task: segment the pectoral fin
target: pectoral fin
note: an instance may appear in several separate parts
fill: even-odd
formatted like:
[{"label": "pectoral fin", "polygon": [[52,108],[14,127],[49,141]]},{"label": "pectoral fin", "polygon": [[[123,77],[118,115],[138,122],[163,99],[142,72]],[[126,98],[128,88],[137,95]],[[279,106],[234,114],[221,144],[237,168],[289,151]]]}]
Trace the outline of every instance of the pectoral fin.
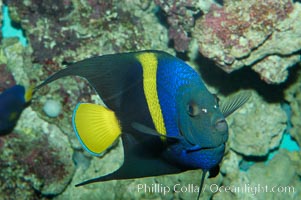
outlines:
[{"label": "pectoral fin", "polygon": [[170,136],[159,133],[155,130],[142,124],[137,122],[134,122],[131,124],[134,129],[142,133],[154,136],[166,138],[173,141],[178,141],[183,139],[182,137],[178,136]]},{"label": "pectoral fin", "polygon": [[91,154],[97,156],[101,155],[102,152],[112,145],[117,138],[118,138],[121,133],[121,128],[119,124],[118,120],[115,115],[114,112],[102,106],[94,104],[85,103],[81,103],[76,106],[73,114],[72,121],[73,127],[77,137],[84,148]]},{"label": "pectoral fin", "polygon": [[240,92],[229,97],[225,100],[222,103],[221,101],[220,109],[223,114],[225,118],[232,114],[235,111],[248,101],[251,96],[251,92],[247,91],[243,92]]}]

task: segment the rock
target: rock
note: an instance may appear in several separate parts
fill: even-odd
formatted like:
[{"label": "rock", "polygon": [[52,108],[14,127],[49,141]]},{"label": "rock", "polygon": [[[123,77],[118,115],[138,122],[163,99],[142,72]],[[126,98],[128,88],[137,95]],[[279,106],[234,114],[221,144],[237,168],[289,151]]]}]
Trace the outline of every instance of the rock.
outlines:
[{"label": "rock", "polygon": [[268,154],[270,150],[274,149],[278,147],[282,138],[283,133],[286,127],[287,117],[285,113],[281,108],[280,104],[275,103],[271,104],[264,101],[261,97],[254,93],[253,93],[251,99],[241,108],[237,112],[231,116],[229,118],[230,129],[229,134],[229,144],[230,148],[237,152],[246,156],[264,156]]},{"label": "rock", "polygon": [[298,167],[292,157],[297,158],[293,155],[298,152],[292,153],[285,150],[280,150],[273,159],[266,163],[262,162],[258,162],[253,165],[247,172],[241,171],[233,171],[229,173],[224,177],[223,182],[219,188],[219,192],[215,193],[213,196],[213,200],[220,199],[259,199],[296,199],[300,198],[300,193],[297,189],[301,187],[301,183],[297,174]]},{"label": "rock", "polygon": [[[293,138],[295,138],[299,145],[300,147],[301,145],[301,131],[300,133],[301,125],[301,112],[300,114],[301,106],[301,72],[300,70],[295,73],[296,78],[295,82],[289,86],[285,92],[285,97],[286,101],[288,101],[292,111],[291,115],[291,119],[292,127],[290,131],[291,134]],[[300,63],[299,66],[300,68]]]},{"label": "rock", "polygon": [[[15,184],[8,186],[6,184],[1,188],[1,192],[7,191],[7,187],[11,187],[12,191],[7,195],[18,197],[18,192],[22,191],[26,195],[19,199],[37,198],[35,190],[44,195],[58,195],[63,191],[72,179],[75,168],[72,159],[73,150],[71,148],[67,138],[55,125],[52,125],[38,118],[37,114],[27,107],[23,112],[13,133],[3,137],[3,149],[1,152],[1,162],[5,162],[9,170],[6,175],[0,173],[0,181],[2,182],[3,178],[6,177],[5,181],[6,183],[15,182]],[[13,188],[17,188],[21,188],[13,190]]]},{"label": "rock", "polygon": [[289,73],[288,72],[287,68],[288,68],[296,64],[300,59],[300,55],[282,56],[275,55],[271,55],[264,58],[264,59],[257,63],[252,66],[252,69],[258,73],[259,73],[261,77],[265,82],[270,83],[279,83],[284,82],[287,78]]},{"label": "rock", "polygon": [[239,171],[239,165],[242,159],[242,156],[239,155],[230,149],[225,153],[225,156],[224,156],[220,170],[223,174],[235,173],[235,172]]},{"label": "rock", "polygon": [[[258,1],[252,0],[247,3],[238,1],[231,1],[229,0],[225,2],[223,7],[212,6],[211,11],[197,20],[194,32],[194,37],[197,38],[199,45],[199,51],[205,56],[215,61],[221,68],[227,72],[231,72],[245,66],[251,66],[255,71],[259,73],[262,79],[269,83],[280,83],[285,81],[288,74],[287,69],[298,62],[300,58],[298,51],[301,47],[301,20],[301,4],[297,2],[293,4],[292,0],[272,1],[267,0],[263,1]],[[277,65],[273,64],[277,61]]]},{"label": "rock", "polygon": [[17,1],[7,1],[13,21],[19,22],[26,33],[30,45],[33,49],[33,57],[35,62],[43,64],[49,61],[54,61],[60,63],[63,61],[72,62],[96,55],[146,49],[157,49],[162,48],[163,44],[166,50],[167,38],[167,32],[164,27],[158,22],[154,12],[154,4],[150,3],[146,10],[141,8],[143,2],[139,0],[132,1],[131,3],[113,0],[109,2],[92,0],[90,1],[70,0],[53,2],[48,0],[19,0]]},{"label": "rock", "polygon": [[27,75],[28,71],[30,74],[30,70],[26,71],[31,67],[30,57],[27,57],[27,53],[31,52],[29,48],[24,48],[17,38],[10,38],[6,39],[3,39],[2,46],[3,56],[6,58],[2,61],[7,64],[7,69],[11,72],[17,84],[20,84],[27,87],[29,86],[29,79]]},{"label": "rock", "polygon": [[83,161],[83,155],[77,157],[82,157],[82,159],[76,159],[77,164],[77,168],[75,172],[74,177],[72,181],[64,192],[59,196],[54,199],[61,200],[66,200],[71,198],[75,200],[87,199],[88,200],[103,198],[104,199],[112,200],[116,198],[118,188],[116,187],[117,181],[107,181],[107,182],[91,184],[79,187],[75,187],[75,185],[80,183],[86,180],[94,178],[99,177],[112,172],[116,170],[120,166],[123,161],[123,152],[121,148],[121,142],[118,142],[117,147],[112,149],[112,150],[105,154],[101,157],[93,157],[90,161],[88,165],[83,165],[83,162],[87,162],[85,157]]},{"label": "rock", "polygon": [[[22,141],[24,146],[26,146],[22,153],[17,151],[22,149],[16,149],[17,159],[21,165],[25,168],[25,172],[26,176],[24,178],[32,183],[33,187],[44,195],[58,195],[66,188],[73,176],[75,168],[72,158],[73,151],[70,146],[68,139],[59,128],[40,119],[35,112],[28,108],[22,114],[17,126],[14,131],[21,135],[27,135],[31,136],[26,140]],[[36,124],[33,129],[32,124]]]},{"label": "rock", "polygon": [[276,154],[274,158],[267,164],[263,163],[256,164],[251,167],[249,172],[247,175],[250,181],[250,185],[257,187],[257,193],[256,195],[258,199],[276,199],[274,198],[283,199],[296,199],[297,189],[301,184],[298,180],[299,179],[296,175],[296,169],[292,161],[289,156],[290,154],[289,152],[284,150],[280,150],[278,154]]},{"label": "rock", "polygon": [[191,33],[195,24],[195,16],[200,14],[202,12],[207,13],[211,5],[216,3],[214,0],[192,0],[188,1],[184,0],[154,0],[154,1],[166,15],[168,26],[169,24],[168,30],[168,34],[169,38],[173,43],[175,50],[179,52],[183,52],[187,51],[190,44],[192,38]]}]

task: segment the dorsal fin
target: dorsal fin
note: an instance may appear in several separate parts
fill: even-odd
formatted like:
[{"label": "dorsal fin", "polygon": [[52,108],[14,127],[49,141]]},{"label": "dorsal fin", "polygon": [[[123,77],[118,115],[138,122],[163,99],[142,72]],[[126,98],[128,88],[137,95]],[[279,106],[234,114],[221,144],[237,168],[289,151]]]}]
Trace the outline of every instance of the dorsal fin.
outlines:
[{"label": "dorsal fin", "polygon": [[87,79],[92,86],[100,96],[105,103],[110,109],[117,110],[120,103],[119,98],[121,94],[127,91],[131,88],[142,82],[142,69],[141,64],[137,58],[137,55],[142,54],[148,52],[152,52],[157,55],[161,54],[170,55],[166,53],[161,51],[142,51],[140,52],[126,53],[106,55],[89,58],[72,64],[50,76],[42,83],[35,88],[35,91],[44,86],[60,78],[67,76],[79,76]]}]

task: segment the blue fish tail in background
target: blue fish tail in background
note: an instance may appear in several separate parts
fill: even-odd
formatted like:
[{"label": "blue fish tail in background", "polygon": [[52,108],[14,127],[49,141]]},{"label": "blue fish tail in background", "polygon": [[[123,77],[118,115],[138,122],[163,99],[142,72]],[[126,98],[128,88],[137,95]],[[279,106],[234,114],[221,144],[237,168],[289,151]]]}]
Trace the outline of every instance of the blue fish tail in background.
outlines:
[{"label": "blue fish tail in background", "polygon": [[33,92],[32,88],[30,88],[26,91],[24,87],[20,85],[16,85],[6,90],[0,94],[0,135],[2,135],[10,133],[15,126],[22,112],[30,101],[32,97],[32,92]]}]

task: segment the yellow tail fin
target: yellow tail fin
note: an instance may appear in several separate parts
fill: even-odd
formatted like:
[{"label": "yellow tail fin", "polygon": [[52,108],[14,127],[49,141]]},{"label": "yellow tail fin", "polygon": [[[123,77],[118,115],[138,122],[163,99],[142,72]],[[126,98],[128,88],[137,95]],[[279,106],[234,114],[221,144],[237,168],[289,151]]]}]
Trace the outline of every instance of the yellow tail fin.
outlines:
[{"label": "yellow tail fin", "polygon": [[101,153],[113,144],[113,143],[118,137],[121,133],[121,128],[119,124],[118,120],[113,111],[110,110],[102,106],[94,104],[84,103],[79,103],[76,107],[73,113],[72,122],[74,130],[80,142],[87,151],[91,154],[97,156],[101,155]]}]

